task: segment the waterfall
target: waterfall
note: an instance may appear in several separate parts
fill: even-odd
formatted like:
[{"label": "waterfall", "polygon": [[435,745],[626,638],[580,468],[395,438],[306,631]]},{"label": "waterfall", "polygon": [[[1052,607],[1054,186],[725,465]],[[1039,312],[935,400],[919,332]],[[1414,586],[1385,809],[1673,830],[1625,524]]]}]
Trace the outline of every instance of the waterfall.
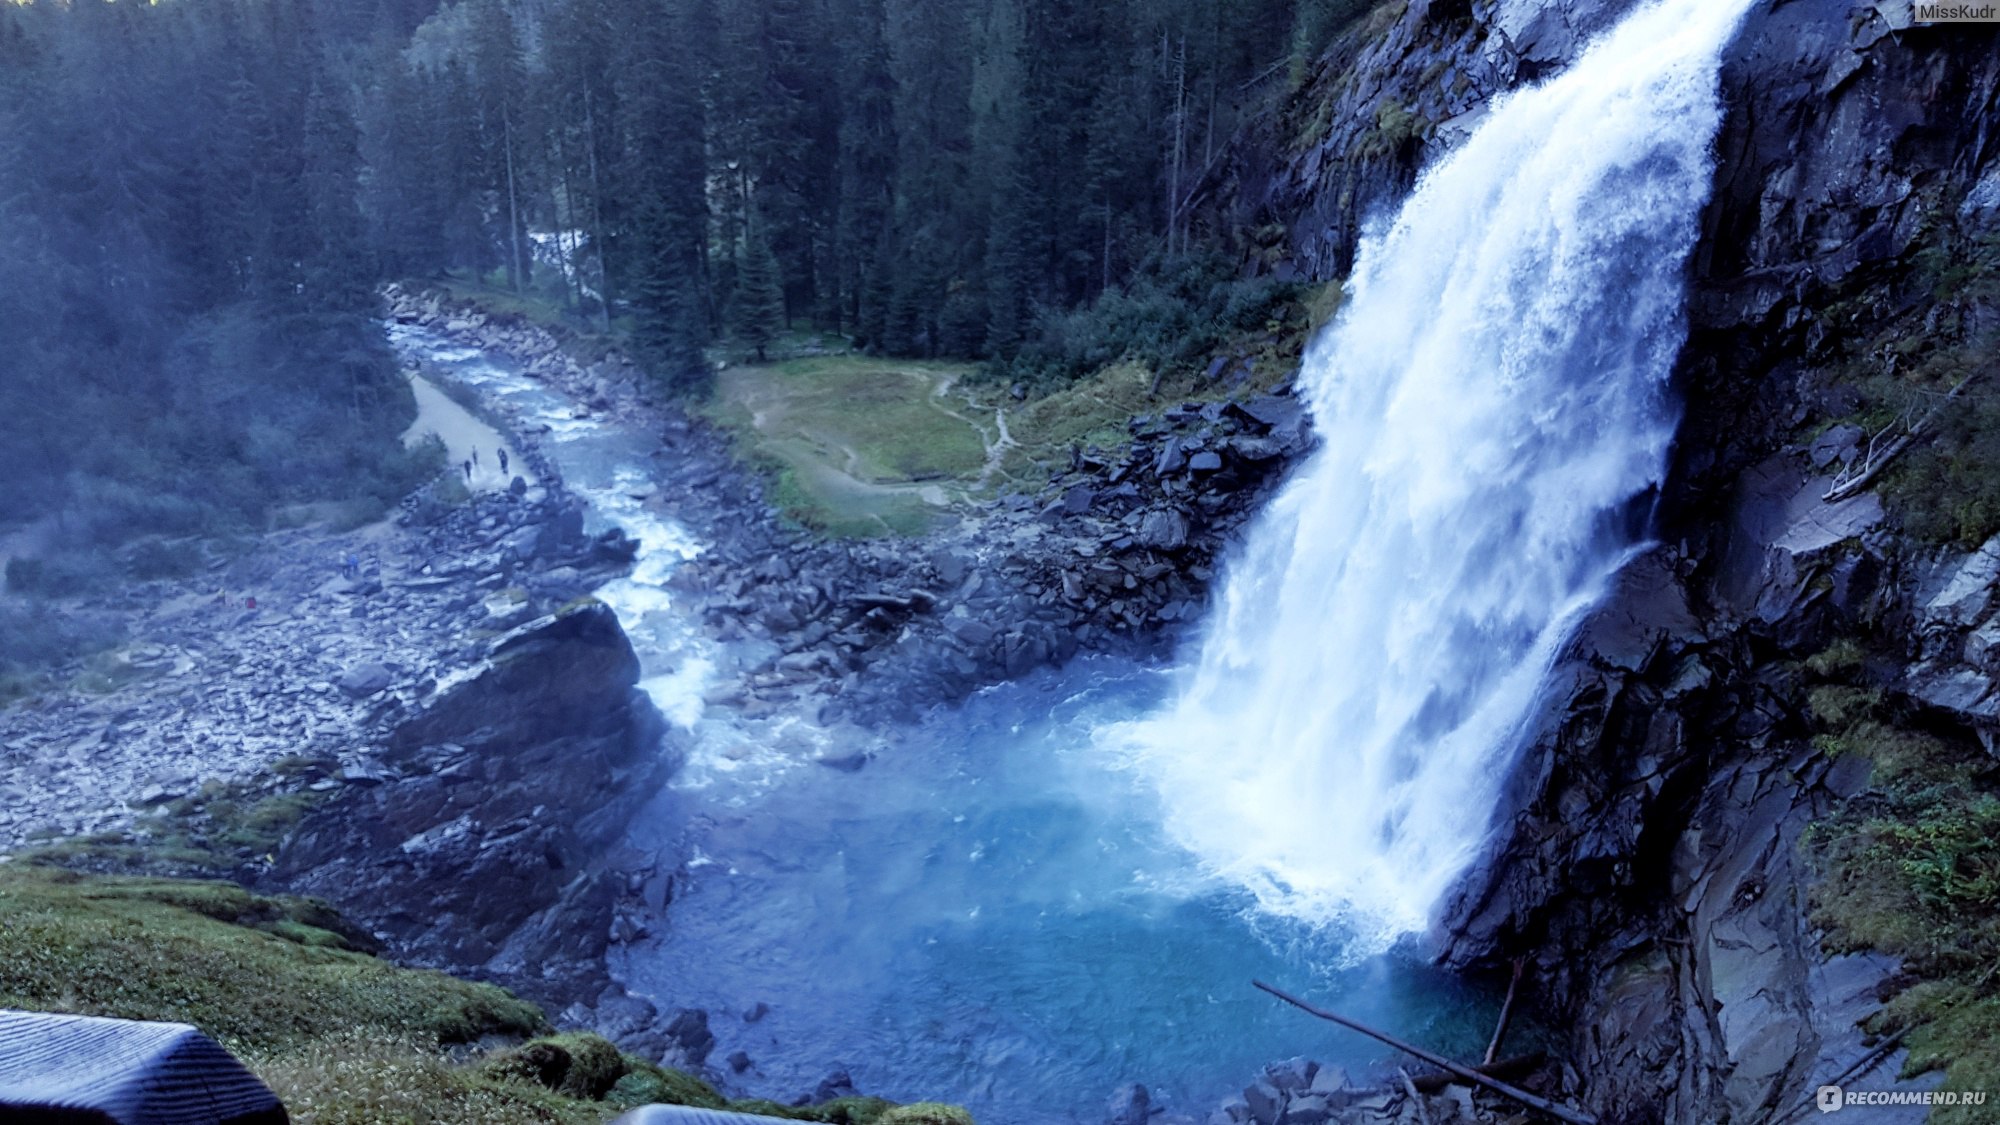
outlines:
[{"label": "waterfall", "polygon": [[1382,941],[1418,928],[1485,841],[1499,786],[1554,654],[1636,544],[1626,514],[1661,478],[1678,414],[1667,380],[1685,336],[1684,273],[1711,182],[1721,54],[1750,0],[1663,0],[1636,10],[1559,76],[1496,101],[1472,136],[1428,170],[1391,224],[1362,241],[1342,314],[1310,346],[1300,379],[1324,445],[1263,513],[1230,568],[1203,641],[1174,702],[1115,735],[1159,794],[1167,830],[1213,876],[1253,893],[1264,911]]}]

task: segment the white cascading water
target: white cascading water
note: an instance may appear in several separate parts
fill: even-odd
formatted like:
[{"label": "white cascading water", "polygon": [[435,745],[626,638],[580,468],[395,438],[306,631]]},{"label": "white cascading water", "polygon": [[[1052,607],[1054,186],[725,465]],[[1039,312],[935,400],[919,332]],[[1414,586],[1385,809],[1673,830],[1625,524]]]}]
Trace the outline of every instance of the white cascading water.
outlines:
[{"label": "white cascading water", "polygon": [[1214,876],[1252,891],[1265,911],[1310,923],[1350,926],[1364,946],[1418,929],[1485,840],[1498,790],[1553,654],[1634,546],[1620,513],[1660,479],[1678,415],[1667,378],[1685,336],[1684,272],[1711,183],[1721,53],[1751,0],[1662,0],[1632,13],[1561,76],[1498,101],[1472,135],[1425,174],[1390,228],[1363,241],[1340,318],[1309,349],[1301,378],[1324,446],[1263,515],[1231,569],[1197,662],[1174,703],[1117,735],[1160,791],[1168,830]]}]

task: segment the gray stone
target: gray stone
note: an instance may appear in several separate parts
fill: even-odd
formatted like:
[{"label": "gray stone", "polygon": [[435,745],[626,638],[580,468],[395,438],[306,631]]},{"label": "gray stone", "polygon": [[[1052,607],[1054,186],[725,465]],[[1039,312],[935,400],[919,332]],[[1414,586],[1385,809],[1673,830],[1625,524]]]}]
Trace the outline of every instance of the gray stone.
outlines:
[{"label": "gray stone", "polygon": [[1923,606],[1923,622],[1930,626],[1966,626],[1982,615],[1991,602],[1996,578],[2000,578],[2000,536],[1984,543],[1976,552],[1959,560],[1944,573],[1936,589]]},{"label": "gray stone", "polygon": [[1285,1094],[1268,1079],[1261,1079],[1243,1090],[1243,1098],[1248,1108],[1251,1120],[1261,1125],[1280,1125],[1286,1102]]},{"label": "gray stone", "polygon": [[1858,455],[1860,444],[1865,435],[1859,426],[1844,424],[1831,428],[1816,439],[1809,448],[1809,457],[1815,469],[1825,469],[1837,462],[1848,462]]},{"label": "gray stone", "polygon": [[1312,1079],[1309,1089],[1313,1094],[1330,1095],[1345,1091],[1351,1087],[1350,1077],[1345,1068],[1335,1065],[1321,1065]]},{"label": "gray stone", "polygon": [[1180,510],[1171,508],[1149,510],[1145,514],[1139,524],[1137,539],[1142,545],[1156,550],[1177,551],[1187,546],[1189,532],[1188,520]]},{"label": "gray stone", "polygon": [[945,629],[966,644],[975,648],[983,648],[991,644],[997,632],[990,626],[980,621],[969,618],[954,617],[946,621]]},{"label": "gray stone", "polygon": [[395,673],[387,666],[378,662],[370,662],[349,667],[336,681],[337,687],[353,698],[365,698],[376,694],[390,687],[395,679]]},{"label": "gray stone", "polygon": [[1331,1116],[1330,1100],[1324,1095],[1312,1093],[1293,1094],[1281,1118],[1282,1125],[1323,1125]]},{"label": "gray stone", "polygon": [[1152,1113],[1150,1094],[1144,1085],[1133,1083],[1122,1086],[1112,1095],[1107,1106],[1105,1124],[1110,1125],[1147,1125]]},{"label": "gray stone", "polygon": [[1222,468],[1222,460],[1220,455],[1212,451],[1204,451],[1195,454],[1188,460],[1188,468],[1194,472],[1213,472]]},{"label": "gray stone", "polygon": [[1289,1092],[1301,1091],[1310,1087],[1319,1069],[1319,1063],[1302,1057],[1295,1057],[1284,1061],[1267,1066],[1264,1071],[1265,1077],[1278,1089]]}]

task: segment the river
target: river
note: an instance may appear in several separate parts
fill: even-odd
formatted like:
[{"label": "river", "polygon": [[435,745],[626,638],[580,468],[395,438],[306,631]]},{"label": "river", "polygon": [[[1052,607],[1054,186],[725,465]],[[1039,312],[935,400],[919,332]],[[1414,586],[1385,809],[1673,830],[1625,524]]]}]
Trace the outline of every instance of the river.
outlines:
[{"label": "river", "polygon": [[[461,383],[526,432],[547,428],[540,447],[598,528],[619,526],[642,543],[632,574],[602,589],[640,654],[646,690],[669,719],[686,764],[637,823],[633,843],[686,864],[673,901],[648,938],[614,951],[614,974],[662,1008],[705,1008],[717,1041],[711,1066],[742,1050],[753,1067],[729,1080],[739,1091],[789,1099],[843,1069],[863,1091],[899,1100],[938,1099],[966,1103],[985,1125],[1101,1120],[1105,1100],[1121,1082],[1141,1080],[1171,1107],[1198,1115],[1240,1089],[1265,1063],[1301,1054],[1359,1070],[1385,1058],[1374,1043],[1318,1023],[1250,988],[1254,977],[1290,984],[1348,1013],[1461,1056],[1478,1054],[1491,1030],[1495,998],[1431,969],[1413,955],[1356,948],[1343,931],[1267,915],[1247,891],[1211,877],[1168,835],[1148,777],[1099,733],[1157,710],[1174,688],[1170,670],[1097,657],[995,687],[907,727],[827,729],[796,713],[749,720],[703,700],[705,684],[761,655],[747,646],[720,644],[678,608],[667,581],[703,544],[638,498],[673,474],[654,457],[657,440],[601,419],[495,356],[401,325],[393,340],[433,378]],[[831,769],[815,759],[870,754],[860,770]]]},{"label": "river", "polygon": [[1626,558],[1641,545],[1679,415],[1668,381],[1684,337],[1684,274],[1713,167],[1719,57],[1748,1],[1665,0],[1638,9],[1560,76],[1497,100],[1473,134],[1429,168],[1399,215],[1362,244],[1343,313],[1307,353],[1299,380],[1324,443],[1261,518],[1233,562],[1200,647],[1180,671],[1091,658],[995,687],[907,727],[825,729],[800,714],[748,720],[702,700],[708,677],[758,654],[717,643],[675,605],[666,580],[703,545],[636,499],[662,472],[645,437],[602,424],[500,362],[403,331],[398,343],[551,436],[546,448],[568,485],[644,545],[632,575],[603,589],[641,654],[647,690],[678,726],[689,763],[640,819],[633,840],[684,865],[666,914],[613,964],[633,992],[709,1012],[718,1061],[742,1052],[740,1087],[784,1098],[842,1068],[867,1093],[965,1102],[989,1125],[1102,1120],[1104,1100],[1120,1082],[1142,1080],[1176,1111],[1201,1116],[1271,1061],[1299,1054],[1360,1069],[1381,1058],[1374,1045],[1278,1005],[1249,986],[1259,976],[1450,1055],[1477,1057],[1491,1025],[1491,1000],[1423,966],[1407,943],[1480,850],[1546,667]]}]

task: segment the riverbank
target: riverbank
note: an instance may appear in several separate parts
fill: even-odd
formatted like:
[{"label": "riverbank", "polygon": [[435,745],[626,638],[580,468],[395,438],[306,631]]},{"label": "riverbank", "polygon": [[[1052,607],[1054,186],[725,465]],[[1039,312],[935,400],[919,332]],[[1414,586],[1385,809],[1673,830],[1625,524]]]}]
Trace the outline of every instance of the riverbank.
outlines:
[{"label": "riverbank", "polygon": [[55,675],[70,686],[45,691],[0,711],[0,793],[0,848],[15,850],[39,841],[126,832],[145,842],[150,814],[201,796],[205,787],[290,787],[283,773],[310,770],[320,792],[371,779],[383,731],[471,660],[471,643],[585,593],[609,573],[580,540],[561,543],[566,503],[560,496],[533,501],[498,490],[456,503],[425,493],[410,501],[397,520],[344,532],[317,526],[261,536],[249,550],[189,579],[150,581],[50,605],[51,612],[109,615],[125,623],[129,643]]},{"label": "riverbank", "polygon": [[1125,425],[1119,442],[1073,448],[1069,464],[1030,489],[963,504],[933,532],[891,540],[832,540],[788,524],[768,500],[766,481],[740,461],[728,435],[691,416],[614,350],[576,354],[557,332],[518,316],[495,315],[441,293],[388,289],[391,318],[503,356],[608,421],[660,435],[658,490],[645,502],[693,531],[707,549],[675,574],[675,590],[692,600],[724,643],[746,637],[775,647],[769,662],[713,689],[716,698],[753,711],[792,705],[808,694],[826,721],[900,721],[994,683],[1089,652],[1156,656],[1170,652],[1198,616],[1223,552],[1292,463],[1312,446],[1303,406],[1286,389],[1233,401],[1164,401]]},{"label": "riverbank", "polygon": [[[937,621],[956,642],[990,641],[1023,603],[986,600],[985,581],[1043,570],[1063,627],[1096,638],[1102,660],[1163,651],[1194,617],[1147,600],[1147,580],[1194,600],[1255,495],[1310,443],[1301,406],[1285,394],[1214,403],[1177,402],[1126,427],[1124,445],[1084,451],[1041,492],[974,509],[932,537],[896,542],[821,542],[760,509],[762,480],[732,460],[727,440],[658,401],[613,357],[579,362],[543,329],[424,299],[401,307],[402,322],[441,354],[490,353],[510,370],[539,371],[600,423],[671,436],[628,490],[648,511],[687,527],[699,548],[661,573],[680,618],[696,620],[719,658],[704,709],[735,724],[761,720],[827,732],[820,764],[771,789],[671,792],[635,821],[638,867],[614,909],[609,953],[620,984],[565,1011],[563,1019],[708,1059],[727,1055],[726,1082],[808,1088],[815,1025],[841,1025],[902,988],[873,985],[859,966],[880,959],[902,964],[901,979],[924,979],[944,957],[956,986],[906,1014],[931,1029],[890,1034],[874,1061],[895,1056],[904,1073],[957,1076],[980,1100],[1020,1098],[1013,1058],[971,1064],[961,1050],[1003,1050],[1069,1081],[1062,1102],[1125,1077],[1156,1078],[1153,1088],[1127,1087],[1106,1114],[1185,1121],[1213,1106],[1234,1076],[1302,1042],[1294,1019],[1236,981],[1251,934],[1240,932],[1239,905],[1190,890],[1148,902],[1147,881],[1185,881],[1140,838],[1120,846],[1117,859],[1064,842],[1081,833],[1140,833],[1099,821],[1104,810],[1067,807],[1063,783],[1045,771],[1090,770],[1077,759],[1097,723],[1130,717],[1157,688],[1120,686],[1122,665],[1071,680],[1038,671],[1061,653],[981,668],[963,648],[953,677],[924,675]],[[1023,944],[1059,940],[1071,924],[1116,945],[1185,961],[1190,941],[1235,968],[1212,976],[1198,959],[1169,981],[1136,977],[1112,1004],[1165,1013],[1205,990],[1230,989],[1172,1035],[1208,1073],[1174,1080],[1061,1055],[1041,1060],[1005,1020],[975,1015],[989,989],[1015,987],[987,955],[960,965],[951,950],[966,937],[930,928],[957,913]],[[1262,1121],[1319,1110],[1357,1121],[1393,1120],[1417,1105],[1367,1049],[1342,1048],[1343,1066],[1295,1060],[1264,1075],[1224,1113]],[[1355,1003],[1396,1027],[1422,1026],[1461,1053],[1488,1033],[1438,1011],[1482,1011],[1490,1001],[1394,960],[1343,977],[1342,993],[1385,971],[1393,985],[1362,986]],[[851,663],[796,659],[795,637],[821,634],[844,656],[857,622],[885,636]],[[766,616],[767,599],[787,597],[795,568],[834,593],[799,606],[796,622]],[[1035,889],[1049,879],[1090,881],[1081,907]],[[849,967],[838,984],[812,970],[830,937]],[[1124,973],[1124,960],[1069,956],[1076,973]],[[803,916],[791,904],[845,882],[852,889]],[[901,857],[913,847],[933,856],[914,885]],[[963,711],[941,708],[985,684],[1000,684]],[[466,378],[499,387],[501,378],[468,361]],[[762,651],[762,664],[732,669],[731,654]],[[1292,976],[1310,969],[1279,957],[1267,971]],[[1089,1050],[1118,1057],[1110,1030]],[[959,567],[949,584],[930,586],[937,569]],[[894,705],[856,705],[879,693],[895,693]],[[1045,1100],[1045,1112],[1092,1121]],[[1003,535],[1009,553],[980,553]],[[1127,569],[1133,555],[1162,573]],[[1060,719],[1044,723],[1052,689]],[[878,946],[867,934],[908,935]]]}]

